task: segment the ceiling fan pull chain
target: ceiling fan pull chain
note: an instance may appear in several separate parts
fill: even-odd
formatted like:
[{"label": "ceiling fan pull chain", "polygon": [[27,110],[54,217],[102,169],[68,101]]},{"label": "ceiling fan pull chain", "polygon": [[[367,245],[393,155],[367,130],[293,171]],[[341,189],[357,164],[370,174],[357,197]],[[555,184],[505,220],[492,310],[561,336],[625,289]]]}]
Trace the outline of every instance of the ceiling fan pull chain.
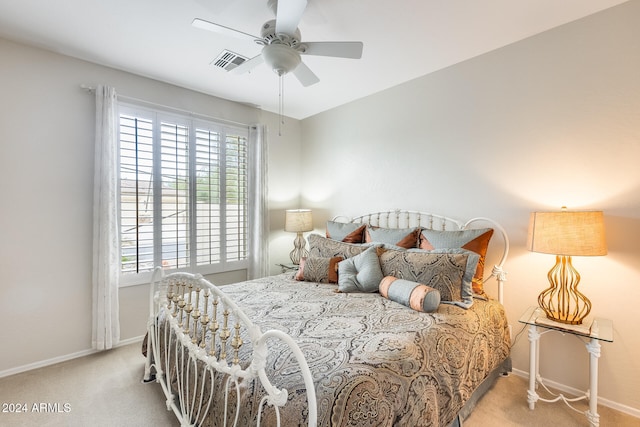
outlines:
[{"label": "ceiling fan pull chain", "polygon": [[284,74],[279,74],[279,136],[281,136],[282,125],[284,124],[284,87],[283,82]]}]

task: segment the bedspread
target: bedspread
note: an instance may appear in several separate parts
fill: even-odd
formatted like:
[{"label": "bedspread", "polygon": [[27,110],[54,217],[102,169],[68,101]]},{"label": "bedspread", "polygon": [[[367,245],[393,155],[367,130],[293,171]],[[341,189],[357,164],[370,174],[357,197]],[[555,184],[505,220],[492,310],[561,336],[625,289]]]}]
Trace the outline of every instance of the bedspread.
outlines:
[{"label": "bedspread", "polygon": [[[470,309],[441,304],[435,313],[421,313],[384,298],[380,294],[338,293],[336,285],[294,281],[289,273],[221,287],[263,331],[274,329],[282,330],[294,338],[304,353],[312,373],[317,394],[319,426],[445,426],[449,424],[485,377],[508,357],[510,349],[508,323],[502,305],[495,301],[476,300]],[[281,414],[283,426],[305,425],[306,421],[306,397],[301,376],[291,354],[277,352],[278,342],[274,342],[267,364],[267,370],[275,385],[289,391],[289,402]],[[241,386],[242,402],[239,425],[255,425],[258,404],[264,392],[256,382]],[[223,398],[215,398],[207,425],[221,425],[217,419],[224,406]],[[274,411],[268,410],[263,413],[262,425],[275,425]]]}]

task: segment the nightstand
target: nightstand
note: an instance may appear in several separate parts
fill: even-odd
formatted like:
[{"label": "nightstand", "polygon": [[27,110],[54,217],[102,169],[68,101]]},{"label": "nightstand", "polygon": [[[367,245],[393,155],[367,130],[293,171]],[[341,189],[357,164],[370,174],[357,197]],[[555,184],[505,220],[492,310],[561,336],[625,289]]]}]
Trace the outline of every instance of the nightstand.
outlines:
[{"label": "nightstand", "polygon": [[283,273],[291,271],[297,271],[299,267],[299,265],[291,264],[275,264],[281,268],[281,272]]},{"label": "nightstand", "polygon": [[[530,344],[529,349],[530,353],[528,403],[531,410],[535,409],[535,403],[539,400],[546,402],[554,402],[561,400],[574,410],[570,403],[585,399],[589,401],[589,410],[585,414],[591,426],[599,427],[599,416],[597,412],[598,364],[601,348],[600,341],[613,342],[613,326],[611,320],[597,317],[580,325],[570,325],[552,321],[547,318],[543,310],[538,307],[530,307],[520,318],[518,322],[529,325],[528,337]],[[549,391],[543,383],[539,373],[540,337],[549,332],[557,332],[572,335],[583,341],[590,356],[589,369],[589,390],[582,396],[574,398],[568,398],[561,394],[556,395],[550,392],[555,397],[551,399],[541,398],[536,391],[538,384],[542,385],[545,389]]]}]

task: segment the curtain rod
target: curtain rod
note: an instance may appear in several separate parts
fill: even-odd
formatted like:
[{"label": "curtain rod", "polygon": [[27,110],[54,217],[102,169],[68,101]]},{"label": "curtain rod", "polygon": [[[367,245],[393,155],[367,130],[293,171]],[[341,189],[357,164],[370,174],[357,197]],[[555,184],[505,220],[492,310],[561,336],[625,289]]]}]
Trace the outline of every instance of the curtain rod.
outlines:
[{"label": "curtain rod", "polygon": [[[181,113],[200,118],[213,120],[233,125],[237,125],[245,127],[255,127],[255,125],[251,125],[249,124],[216,117],[177,108],[132,97],[124,95],[117,94],[118,98],[126,102],[130,102],[142,104],[146,104],[148,106],[157,107],[174,112]],[[95,87],[84,84],[80,84],[80,88],[91,93],[95,93]]]}]

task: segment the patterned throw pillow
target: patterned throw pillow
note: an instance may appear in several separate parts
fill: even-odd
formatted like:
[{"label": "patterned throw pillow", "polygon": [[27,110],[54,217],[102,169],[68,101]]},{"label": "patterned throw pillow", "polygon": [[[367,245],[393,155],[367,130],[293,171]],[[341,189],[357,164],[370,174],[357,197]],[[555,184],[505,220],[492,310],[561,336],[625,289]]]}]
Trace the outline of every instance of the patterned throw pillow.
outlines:
[{"label": "patterned throw pillow", "polygon": [[367,226],[365,233],[365,242],[372,243],[381,243],[387,245],[391,245],[407,249],[417,247],[420,230],[419,228],[408,228],[396,229]]},{"label": "patterned throw pillow", "polygon": [[318,257],[305,257],[301,259],[299,268],[295,275],[295,279],[299,281],[309,281],[323,283],[338,283],[338,263],[344,259],[341,257],[334,257],[330,258]]},{"label": "patterned throw pillow", "polygon": [[450,248],[462,248],[479,254],[479,261],[473,279],[473,292],[478,295],[486,297],[483,287],[484,270],[486,254],[490,240],[493,234],[494,230],[490,228],[484,228],[480,229],[475,229],[448,231],[423,229],[421,232],[419,246],[422,249],[428,250]]},{"label": "patterned throw pillow", "polygon": [[380,282],[379,289],[380,294],[384,297],[404,305],[417,311],[426,312],[433,312],[438,308],[441,298],[438,290],[422,284],[415,282],[397,278],[392,276],[387,276]]},{"label": "patterned throw pillow", "polygon": [[364,232],[366,225],[357,223],[343,223],[332,221],[327,221],[326,228],[326,237],[335,240],[348,243],[364,243]]},{"label": "patterned throw pillow", "polygon": [[[480,257],[477,253],[464,249],[451,249],[447,248],[445,249],[437,249],[430,251],[425,251],[431,253],[456,253],[467,254],[468,258],[467,263],[463,277],[463,289],[470,291],[467,292],[473,292],[473,282],[474,276],[476,272]],[[418,249],[414,251],[425,252],[424,250]]]},{"label": "patterned throw pillow", "polygon": [[365,251],[370,246],[356,244],[352,244],[329,239],[317,234],[309,234],[308,239],[310,248],[309,252],[309,256],[329,258],[339,256],[345,259],[355,256]]},{"label": "patterned throw pillow", "polygon": [[[385,250],[380,256],[380,265],[384,276],[390,276],[420,283],[440,291],[441,302],[453,304],[468,309],[473,303],[471,283],[467,283],[463,280],[469,260],[473,263],[468,253],[432,253],[424,251]],[[469,264],[471,268],[475,269],[475,265]]]}]

